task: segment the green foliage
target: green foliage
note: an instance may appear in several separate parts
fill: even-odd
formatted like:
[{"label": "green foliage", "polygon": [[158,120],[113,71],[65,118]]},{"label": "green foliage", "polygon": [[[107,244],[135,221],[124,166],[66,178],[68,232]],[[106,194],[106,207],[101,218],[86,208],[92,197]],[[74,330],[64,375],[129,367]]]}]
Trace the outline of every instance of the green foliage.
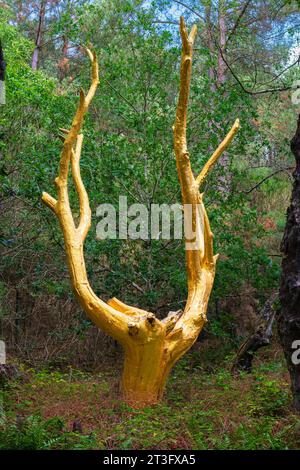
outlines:
[{"label": "green foliage", "polygon": [[[206,450],[211,449],[230,450],[299,449],[299,419],[290,408],[290,394],[287,385],[282,377],[285,373],[283,358],[276,360],[259,360],[254,369],[254,375],[242,374],[238,379],[232,376],[227,368],[220,367],[217,360],[211,363],[210,371],[188,368],[186,361],[180,361],[171,378],[165,399],[159,405],[136,410],[121,402],[112,389],[113,376],[109,373],[93,375],[76,369],[65,372],[25,369],[27,382],[10,382],[10,388],[2,392],[3,404],[0,425],[0,449],[129,449],[195,449]],[[83,434],[70,432],[74,418],[79,418],[83,427]],[[61,415],[53,416],[53,409],[59,402]],[[38,411],[42,409],[44,415],[52,415],[50,419],[44,419]],[[190,364],[197,361],[195,357],[190,358]],[[198,363],[204,365],[203,356]],[[228,366],[233,361],[228,359]],[[200,353],[193,351],[194,356]]]},{"label": "green foliage", "polygon": [[253,395],[255,398],[251,404],[250,409],[250,414],[255,415],[265,416],[263,415],[274,416],[280,415],[285,412],[287,405],[288,407],[290,397],[288,391],[288,385],[286,382],[285,389],[281,383],[279,386],[278,382],[269,379],[262,375],[257,375],[255,379],[253,386]]},{"label": "green foliage", "polygon": [[4,429],[0,429],[0,449],[13,450],[44,450],[57,449],[72,450],[99,449],[99,445],[93,433],[87,436],[72,432],[63,432],[64,423],[58,416],[47,420],[42,419],[40,415],[30,415],[25,419],[17,418],[18,424],[13,423],[5,425]]},{"label": "green foliage", "polygon": [[[5,426],[5,430],[0,431],[0,448],[5,449],[18,450],[16,449],[33,450],[40,449],[47,443],[47,439],[51,439],[47,431],[47,421],[45,424],[40,417],[32,415],[28,417],[25,421],[19,424],[13,424]],[[57,427],[55,427],[54,432],[58,431]],[[50,423],[52,428],[53,423]]]}]

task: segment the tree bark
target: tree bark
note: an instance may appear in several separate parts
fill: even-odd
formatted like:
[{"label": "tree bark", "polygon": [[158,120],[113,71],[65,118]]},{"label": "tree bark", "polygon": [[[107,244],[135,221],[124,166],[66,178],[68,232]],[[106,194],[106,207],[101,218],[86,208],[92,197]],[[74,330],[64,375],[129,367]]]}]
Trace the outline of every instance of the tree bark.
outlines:
[{"label": "tree bark", "polygon": [[121,385],[122,395],[126,402],[134,406],[138,403],[141,406],[152,405],[160,401],[162,397],[168,373],[169,373],[167,349],[164,344],[164,339],[163,335],[159,335],[156,339],[145,344],[137,345],[133,348],[125,347],[125,360]]},{"label": "tree bark", "polygon": [[203,39],[207,43],[207,47],[209,52],[209,58],[210,62],[208,70],[208,74],[210,81],[211,92],[215,92],[216,90],[215,77],[214,66],[213,68],[214,54],[214,48],[212,27],[211,14],[211,1],[208,1],[205,7],[205,25]]},{"label": "tree bark", "polygon": [[6,64],[4,60],[4,56],[3,51],[1,40],[0,41],[0,81],[3,81],[4,83],[5,78],[5,74]]},{"label": "tree bark", "polygon": [[284,352],[291,379],[291,386],[294,406],[300,413],[300,364],[296,364],[292,354],[295,352],[295,341],[300,341],[300,116],[299,114],[297,129],[295,135],[291,141],[291,149],[296,161],[296,167],[293,173],[294,180],[291,198],[289,207],[287,211],[287,218],[285,230],[281,245],[282,259],[282,270],[279,295],[281,306],[278,310],[278,329],[281,342]]},{"label": "tree bark", "polygon": [[39,57],[40,50],[42,38],[42,30],[44,22],[45,14],[45,8],[46,4],[45,0],[41,0],[38,26],[35,43],[35,46],[32,58],[32,70],[36,70],[38,69]]},{"label": "tree bark", "polygon": [[59,73],[59,77],[60,81],[64,80],[66,77],[70,67],[69,65],[68,52],[69,44],[69,40],[67,36],[63,34],[62,38],[63,42],[62,53],[62,57],[58,64]]},{"label": "tree bark", "polygon": [[219,0],[218,22],[219,32],[219,48],[218,57],[218,85],[224,84],[226,80],[226,72],[227,68],[223,58],[223,55],[225,51],[227,32],[226,16],[224,0]]},{"label": "tree bark", "polygon": [[3,52],[1,40],[0,43],[0,105],[4,105],[5,103],[5,73],[6,65]]},{"label": "tree bark", "polygon": [[244,371],[250,373],[252,372],[252,364],[255,352],[261,348],[270,344],[270,339],[272,335],[272,331],[275,315],[275,311],[273,305],[275,300],[272,296],[265,304],[260,314],[254,331],[243,343],[238,350],[236,358],[232,367],[232,371],[234,374],[240,371]]}]

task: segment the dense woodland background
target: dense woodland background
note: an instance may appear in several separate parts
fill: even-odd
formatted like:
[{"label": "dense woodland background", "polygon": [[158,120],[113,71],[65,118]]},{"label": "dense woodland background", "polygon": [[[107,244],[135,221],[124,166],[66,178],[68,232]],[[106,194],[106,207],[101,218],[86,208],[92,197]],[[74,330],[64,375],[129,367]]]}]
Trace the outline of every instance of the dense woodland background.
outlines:
[{"label": "dense woodland background", "polygon": [[[196,22],[199,29],[194,56],[188,129],[189,150],[194,168],[199,171],[238,116],[241,122],[241,130],[206,182],[205,201],[215,238],[215,252],[220,253],[208,314],[209,321],[193,350],[173,377],[185,380],[184,372],[197,374],[196,391],[213,371],[227,400],[232,391],[227,370],[239,345],[254,329],[265,302],[278,292],[281,259],[280,248],[291,191],[294,158],[290,151],[290,140],[295,131],[300,105],[292,97],[299,74],[299,3],[294,1],[274,0],[243,1],[233,0],[150,1],[118,0],[88,1],[59,0],[13,1],[0,2],[0,34],[6,62],[6,105],[0,107],[0,254],[0,334],[7,344],[9,358],[32,368],[65,371],[69,366],[96,373],[120,362],[121,351],[116,343],[91,324],[75,300],[70,288],[61,232],[53,215],[41,203],[41,191],[52,191],[58,165],[61,142],[58,137],[58,128],[68,128],[76,106],[80,86],[87,88],[89,81],[89,65],[82,46],[91,44],[97,53],[100,65],[100,85],[84,127],[85,139],[81,167],[92,210],[93,223],[85,247],[86,262],[91,283],[97,294],[106,300],[115,296],[126,302],[154,312],[161,318],[171,310],[179,310],[186,300],[185,252],[182,241],[148,240],[96,240],[96,207],[103,202],[118,206],[119,195],[127,195],[129,204],[139,202],[143,204],[181,202],[173,150],[172,134],[179,80],[180,48],[178,29],[179,16],[183,14],[188,25]],[[261,367],[285,377],[286,372],[275,331],[270,351],[257,358]],[[286,394],[273,377],[269,399]],[[192,446],[186,436],[174,448]],[[278,448],[300,445],[292,442],[280,441]],[[273,446],[268,439],[251,448]],[[75,216],[78,202],[72,191],[72,203]],[[121,446],[116,437],[107,446]],[[226,446],[215,441],[207,446]],[[214,373],[217,367],[224,367],[223,372]],[[191,429],[200,430],[194,422]],[[272,361],[270,368],[263,364]]]}]

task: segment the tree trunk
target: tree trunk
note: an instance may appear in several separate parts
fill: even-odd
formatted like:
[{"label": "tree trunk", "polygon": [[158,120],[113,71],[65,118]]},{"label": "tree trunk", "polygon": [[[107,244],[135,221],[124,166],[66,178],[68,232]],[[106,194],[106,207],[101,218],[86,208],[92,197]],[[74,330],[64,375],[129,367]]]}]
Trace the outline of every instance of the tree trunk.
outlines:
[{"label": "tree trunk", "polygon": [[300,115],[299,115],[296,133],[291,142],[291,149],[295,157],[296,163],[296,167],[293,174],[294,181],[290,204],[287,213],[287,218],[285,230],[281,245],[282,259],[282,271],[280,283],[280,293],[279,295],[281,306],[278,310],[278,329],[281,342],[284,352],[291,379],[291,386],[294,404],[296,410],[300,411],[300,364],[293,362],[293,355],[296,346],[300,339]]},{"label": "tree trunk", "polygon": [[[227,67],[223,57],[225,53],[227,37],[227,28],[226,5],[224,0],[219,0],[218,5],[218,28],[219,32],[218,43],[218,53],[217,76],[217,88],[221,88],[224,87],[227,80]],[[230,192],[231,188],[232,179],[229,171],[230,165],[230,159],[228,153],[225,151],[221,158],[219,163],[220,173],[217,179],[217,188],[224,198],[227,198]],[[219,125],[216,121],[214,126],[218,127]]]},{"label": "tree trunk", "polygon": [[227,32],[226,18],[225,5],[223,0],[219,0],[218,24],[219,30],[219,41],[218,64],[218,85],[224,84],[226,80],[226,70],[227,68],[222,55],[225,51]]},{"label": "tree trunk", "polygon": [[4,60],[4,56],[2,46],[1,40],[0,42],[0,105],[4,105],[5,103],[5,74],[6,64]]},{"label": "tree trunk", "polygon": [[39,16],[38,28],[36,37],[35,46],[32,58],[32,70],[38,70],[39,54],[41,45],[42,37],[42,30],[44,22],[45,14],[45,0],[41,0]]},{"label": "tree trunk", "polygon": [[4,60],[4,57],[2,45],[1,40],[0,42],[0,81],[4,81],[5,79],[5,72],[6,64]]},{"label": "tree trunk", "polygon": [[275,311],[273,305],[275,300],[272,296],[265,304],[259,316],[259,319],[254,331],[243,343],[238,350],[236,358],[232,367],[232,371],[234,374],[240,371],[252,372],[252,364],[254,356],[254,353],[263,347],[269,345],[272,334],[272,329],[275,316]]},{"label": "tree trunk", "polygon": [[163,336],[157,340],[135,348],[125,352],[125,360],[121,385],[123,397],[126,402],[134,406],[145,406],[155,404],[162,398],[167,377],[170,369],[167,365],[166,351],[164,345]]},{"label": "tree trunk", "polygon": [[211,1],[208,1],[205,7],[205,25],[203,37],[203,41],[206,42],[209,53],[209,60],[210,62],[208,70],[208,75],[211,83],[210,87],[212,92],[216,92],[215,75],[213,64],[214,58],[214,51],[215,47],[214,47],[212,27],[211,14]]},{"label": "tree trunk", "polygon": [[58,64],[59,73],[59,77],[60,81],[64,80],[66,77],[70,67],[69,65],[68,52],[69,44],[69,40],[67,36],[63,34],[63,38],[62,57]]}]

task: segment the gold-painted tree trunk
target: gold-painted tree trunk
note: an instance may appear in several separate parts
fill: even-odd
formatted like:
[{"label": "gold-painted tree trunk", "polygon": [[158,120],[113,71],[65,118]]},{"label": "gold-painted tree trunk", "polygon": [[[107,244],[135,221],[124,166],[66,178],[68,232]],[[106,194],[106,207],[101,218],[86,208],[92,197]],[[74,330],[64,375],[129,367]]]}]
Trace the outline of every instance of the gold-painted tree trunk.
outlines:
[{"label": "gold-painted tree trunk", "polygon": [[[178,359],[193,345],[206,321],[207,306],[214,279],[217,256],[213,256],[213,238],[203,201],[203,196],[198,190],[212,167],[233,138],[239,126],[238,120],[196,178],[193,174],[187,149],[186,134],[187,112],[190,84],[193,46],[196,33],[196,26],[187,34],[183,18],[179,21],[182,41],[182,53],[180,75],[180,88],[174,129],[174,148],[185,216],[191,215],[193,232],[197,234],[196,239],[186,240],[186,256],[188,291],[188,297],[184,311],[172,312],[164,319],[160,320],[152,313],[126,304],[115,298],[105,302],[96,296],[88,282],[84,259],[83,245],[91,223],[91,214],[88,197],[81,178],[79,165],[83,136],[80,132],[85,114],[96,91],[99,81],[96,55],[87,49],[92,65],[92,83],[87,96],[81,89],[79,105],[72,123],[70,130],[60,129],[64,134],[62,151],[60,161],[59,174],[55,181],[58,195],[57,200],[47,193],[43,193],[42,200],[57,216],[63,232],[71,282],[75,294],[89,318],[101,329],[115,339],[123,346],[125,353],[125,362],[122,383],[122,394],[124,399],[133,406],[142,406],[156,403],[161,399],[169,372]],[[68,194],[68,181],[69,167],[70,167],[80,206],[80,220],[76,227],[70,208]]]}]

